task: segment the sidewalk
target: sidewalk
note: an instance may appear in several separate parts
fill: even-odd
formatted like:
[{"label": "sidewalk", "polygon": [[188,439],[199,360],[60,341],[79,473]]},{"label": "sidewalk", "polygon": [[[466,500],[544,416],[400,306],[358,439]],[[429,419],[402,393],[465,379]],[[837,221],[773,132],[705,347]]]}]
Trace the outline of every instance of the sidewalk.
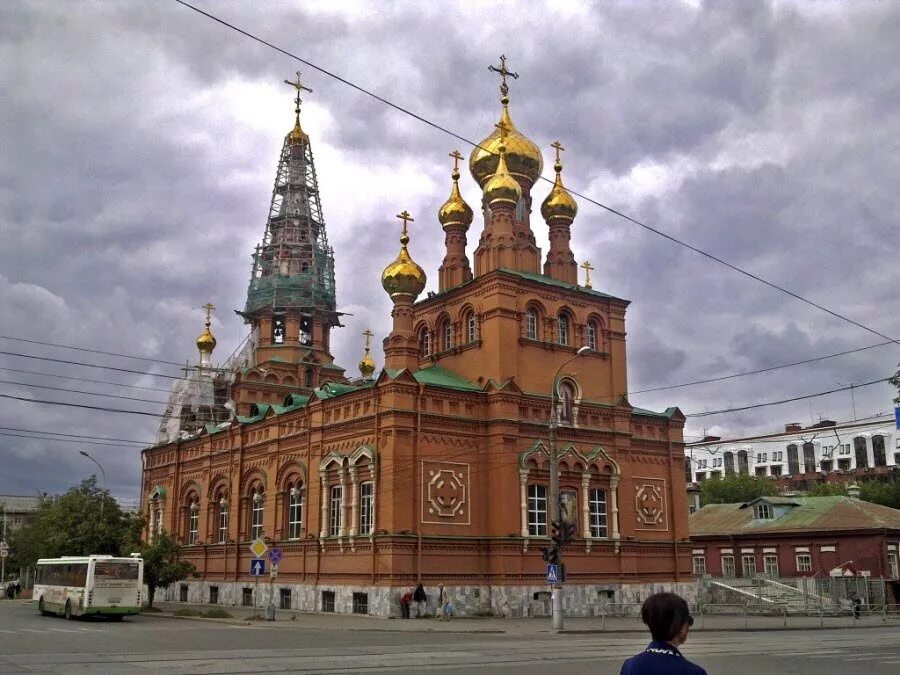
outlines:
[{"label": "sidewalk", "polygon": [[[252,624],[264,627],[294,627],[300,629],[376,631],[397,632],[397,631],[534,635],[552,632],[549,617],[514,619],[488,617],[478,618],[455,618],[449,621],[436,621],[433,617],[407,620],[356,615],[325,613],[305,613],[295,610],[279,610],[275,611],[275,622],[254,620]],[[784,617],[721,615],[695,616],[694,632],[735,631],[769,631],[890,627],[900,625],[900,616],[892,615],[886,620],[880,614],[863,617],[856,622],[850,616],[834,617],[808,617],[788,616],[786,626]],[[564,633],[577,634],[614,633],[631,633],[646,634],[647,629],[637,617],[598,617],[594,618],[566,618]],[[200,617],[182,617],[187,619],[236,623],[245,622],[254,614],[263,614],[263,610],[250,607],[183,603],[179,602],[157,602],[154,606],[162,611],[146,614],[151,616],[172,618],[178,609],[189,609],[204,612],[214,608],[226,610],[233,619],[208,619]]]}]

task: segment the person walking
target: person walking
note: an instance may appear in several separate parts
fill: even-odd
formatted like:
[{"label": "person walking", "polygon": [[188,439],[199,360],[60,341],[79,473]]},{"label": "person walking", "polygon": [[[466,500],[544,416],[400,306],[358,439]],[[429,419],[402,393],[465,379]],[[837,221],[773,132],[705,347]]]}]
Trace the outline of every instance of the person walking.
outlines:
[{"label": "person walking", "polygon": [[402,594],[400,598],[401,618],[406,619],[410,619],[410,607],[412,600],[413,594],[408,590]]},{"label": "person walking", "polygon": [[677,648],[686,641],[693,620],[686,601],[675,593],[657,593],[647,598],[642,605],[641,614],[642,621],[647,625],[651,633],[652,641],[643,652],[626,660],[621,667],[620,675],[706,675],[706,671],[701,667],[687,660]]},{"label": "person walking", "polygon": [[413,596],[413,600],[417,606],[417,618],[421,617],[422,611],[422,604],[427,602],[427,595],[423,586],[420,582],[415,589]]}]

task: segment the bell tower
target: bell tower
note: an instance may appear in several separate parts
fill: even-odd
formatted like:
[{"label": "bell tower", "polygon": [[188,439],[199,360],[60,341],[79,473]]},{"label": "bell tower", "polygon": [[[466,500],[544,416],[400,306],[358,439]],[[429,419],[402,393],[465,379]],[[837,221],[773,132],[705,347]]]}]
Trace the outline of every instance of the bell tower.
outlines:
[{"label": "bell tower", "polygon": [[328,243],[310,138],[300,125],[301,93],[313,91],[302,84],[299,71],[295,81],[284,82],[295,89],[295,124],[285,138],[278,165],[264,237],[254,251],[251,275],[244,309],[240,313],[251,327],[251,340],[255,341],[252,367],[267,364],[265,370],[292,371],[302,389],[317,386],[327,379],[343,381],[343,370],[334,366],[330,348],[330,330],[340,325],[336,304],[333,250]]}]

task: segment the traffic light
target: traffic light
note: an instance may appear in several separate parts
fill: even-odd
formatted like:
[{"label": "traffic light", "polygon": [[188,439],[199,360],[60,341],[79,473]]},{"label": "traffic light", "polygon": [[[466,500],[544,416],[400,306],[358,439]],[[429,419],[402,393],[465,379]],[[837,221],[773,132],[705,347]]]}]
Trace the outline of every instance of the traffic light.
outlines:
[{"label": "traffic light", "polygon": [[564,522],[563,524],[564,528],[563,533],[563,543],[566,544],[570,543],[575,537],[577,532],[577,528],[576,524],[572,523]]},{"label": "traffic light", "polygon": [[541,549],[543,558],[546,563],[550,564],[560,564],[560,555],[558,546],[554,544],[549,547]]},{"label": "traffic light", "polygon": [[551,521],[550,536],[552,542],[557,546],[562,546],[565,542],[565,523],[558,521]]}]

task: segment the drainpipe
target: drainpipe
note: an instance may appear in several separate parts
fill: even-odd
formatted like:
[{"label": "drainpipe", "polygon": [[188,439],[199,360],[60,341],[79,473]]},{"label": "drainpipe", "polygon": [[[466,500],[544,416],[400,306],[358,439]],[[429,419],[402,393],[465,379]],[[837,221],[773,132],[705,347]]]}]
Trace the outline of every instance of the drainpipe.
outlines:
[{"label": "drainpipe", "polygon": [[420,383],[418,394],[416,398],[416,420],[413,439],[413,468],[412,472],[413,500],[414,509],[413,514],[416,523],[417,543],[416,573],[417,583],[421,583],[422,534],[419,519],[419,510],[423,507],[419,502],[419,497],[422,487],[420,484],[416,490],[416,472],[418,465],[418,460],[419,438],[421,427],[421,403],[424,393],[424,385]]}]

